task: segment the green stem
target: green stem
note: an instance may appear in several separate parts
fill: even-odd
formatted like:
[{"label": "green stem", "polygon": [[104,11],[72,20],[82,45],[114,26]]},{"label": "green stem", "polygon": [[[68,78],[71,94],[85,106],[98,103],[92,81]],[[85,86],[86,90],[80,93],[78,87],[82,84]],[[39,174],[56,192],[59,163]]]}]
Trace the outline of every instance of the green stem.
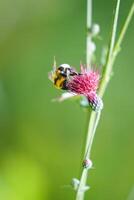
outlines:
[{"label": "green stem", "polygon": [[114,48],[114,54],[117,54],[119,52],[121,45],[122,42],[126,33],[128,27],[133,16],[134,12],[134,2],[131,7],[130,11],[127,17],[123,27],[120,34],[116,44]]},{"label": "green stem", "polygon": [[93,120],[89,120],[89,127],[88,131],[89,129],[88,135],[87,142],[86,146],[85,159],[88,158],[90,158],[91,149],[92,147],[93,141],[97,127],[98,123],[100,119],[101,113],[101,111],[97,112],[98,113],[93,112],[92,114],[93,118],[92,116]]},{"label": "green stem", "polygon": [[[100,97],[102,97],[105,91],[112,74],[112,71],[115,60],[117,56],[120,51],[122,42],[126,33],[128,27],[133,16],[134,12],[134,2],[131,7],[129,12],[122,29],[119,35],[119,38],[118,38],[116,43],[112,49],[112,52],[110,53],[109,51],[108,54],[106,64],[105,64],[102,76],[102,80],[99,88],[99,93]],[[111,54],[111,58],[109,55],[109,54]]]},{"label": "green stem", "polygon": [[87,0],[87,29],[90,29],[92,25],[92,0]]},{"label": "green stem", "polygon": [[87,48],[86,53],[86,58],[87,68],[90,68],[92,57],[92,51],[90,51],[91,44],[92,38],[91,34],[92,20],[92,0],[87,0],[87,31],[86,46],[86,50]]},{"label": "green stem", "polygon": [[[84,159],[89,158],[90,158],[90,154],[93,141],[94,137],[99,121],[101,113],[101,111],[97,113],[93,111],[92,110],[91,115],[89,121],[89,125],[88,130],[86,143]],[[120,0],[117,0],[116,10],[114,20],[112,33],[111,40],[109,48],[109,53],[107,57],[107,67],[109,64],[110,56],[111,56],[113,51],[115,40],[117,25],[118,18],[119,12],[119,10]],[[82,200],[84,199],[85,191],[86,184],[88,175],[88,170],[84,168],[83,168],[81,176],[80,182],[76,195],[76,200]],[[90,58],[88,58],[87,61],[87,65],[88,67],[89,63]],[[89,55],[87,51],[87,53],[87,58]],[[108,68],[104,69],[107,70],[107,69]],[[106,83],[107,85],[107,82]]]},{"label": "green stem", "polygon": [[[98,123],[100,118],[101,112],[94,113],[96,112],[92,111],[91,114],[89,122],[88,134],[86,135],[88,135],[86,143],[86,147],[85,151],[84,160],[90,157],[91,148],[93,143],[94,136],[97,128]],[[84,199],[84,195],[86,190],[86,183],[88,174],[88,170],[84,168],[82,172],[81,179],[80,178],[80,183],[77,193],[76,199],[78,200],[82,200]]]},{"label": "green stem", "polygon": [[[99,94],[102,98],[103,96],[110,79],[113,67],[114,62],[116,57],[119,52],[120,48],[122,42],[127,29],[130,22],[134,13],[134,3],[133,3],[125,22],[118,39],[116,45],[115,42],[116,34],[118,18],[119,14],[120,0],[117,0],[115,15],[113,25],[111,38],[109,46],[109,50],[107,55],[106,64],[105,64],[102,76],[102,78],[99,89]],[[90,115],[88,130],[86,143],[84,159],[86,158],[90,158],[91,149],[94,137],[99,121],[101,113],[101,112],[95,113],[97,112],[92,111]],[[88,174],[88,170],[84,168],[83,168],[81,176],[80,181],[79,187],[78,187],[76,195],[76,200],[82,200],[84,199],[86,183]]]},{"label": "green stem", "polygon": [[101,83],[99,89],[99,93],[100,97],[102,97],[107,86],[111,76],[112,68],[113,65],[112,60],[113,51],[115,43],[116,35],[118,21],[119,11],[120,4],[120,0],[117,0],[117,2],[115,14],[113,25],[111,38],[109,46],[109,50],[108,51],[106,63],[103,69],[103,71]]},{"label": "green stem", "polygon": [[[87,68],[90,68],[91,63],[92,59],[92,52],[90,50],[92,39],[91,33],[92,21],[92,0],[87,0],[87,31],[86,46],[86,60]],[[85,170],[83,169],[82,173],[79,187],[76,194],[76,200],[83,200],[84,198],[84,193],[85,193],[83,189],[82,189],[85,185],[86,184],[87,170]],[[88,142],[86,142],[86,146],[85,153],[87,150],[88,146]],[[90,119],[94,118],[94,116],[92,118],[92,114],[93,115],[95,115],[91,113],[91,115]],[[91,139],[89,138],[86,140],[88,141]],[[89,134],[88,135],[89,137]]]}]

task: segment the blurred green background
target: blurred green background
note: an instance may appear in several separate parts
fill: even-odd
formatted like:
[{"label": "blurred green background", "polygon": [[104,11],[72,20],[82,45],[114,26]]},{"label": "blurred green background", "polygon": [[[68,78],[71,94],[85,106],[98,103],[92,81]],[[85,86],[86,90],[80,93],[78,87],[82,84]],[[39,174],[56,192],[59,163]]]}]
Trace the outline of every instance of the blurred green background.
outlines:
[{"label": "blurred green background", "polygon": [[[88,114],[82,110],[78,104],[72,101],[68,101],[61,103],[52,103],[51,99],[61,94],[61,91],[56,90],[48,79],[47,74],[51,70],[54,54],[58,64],[65,63],[69,63],[79,69],[79,64],[81,59],[85,64],[86,10],[86,1],[78,0],[18,0],[1,0],[0,3],[0,200],[75,200],[75,192],[68,186],[73,177],[79,178],[80,172],[81,154],[85,138]],[[101,200],[127,200],[129,194],[134,184],[134,94],[133,90],[134,80],[134,19],[129,27],[124,41],[122,46],[122,50],[116,61],[114,68],[114,74],[104,98],[104,109],[94,142],[92,153],[92,158],[94,165],[94,169],[90,171],[88,182],[92,189],[86,193],[86,199]],[[103,46],[107,45],[111,28],[113,13],[116,1],[114,0],[93,0],[93,20],[101,25],[101,40],[96,40],[97,46],[97,59],[96,64],[99,65],[100,61],[100,53]],[[120,16],[118,30],[119,31],[126,17],[133,0],[122,1],[121,0]]]}]

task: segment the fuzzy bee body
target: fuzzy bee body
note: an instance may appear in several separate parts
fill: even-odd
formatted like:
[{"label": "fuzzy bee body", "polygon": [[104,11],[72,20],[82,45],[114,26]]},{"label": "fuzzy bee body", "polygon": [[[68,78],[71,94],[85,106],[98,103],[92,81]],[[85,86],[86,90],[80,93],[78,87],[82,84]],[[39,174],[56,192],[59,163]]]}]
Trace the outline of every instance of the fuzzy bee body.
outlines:
[{"label": "fuzzy bee body", "polygon": [[56,73],[55,76],[54,80],[54,84],[57,89],[62,89],[66,90],[67,88],[67,87],[66,84],[67,86],[66,81],[67,83],[66,77],[65,77],[61,75]]},{"label": "fuzzy bee body", "polygon": [[68,64],[63,64],[59,66],[55,71],[53,75],[53,81],[56,88],[66,90],[68,89],[67,84],[68,79],[72,76],[79,74],[73,70]]}]

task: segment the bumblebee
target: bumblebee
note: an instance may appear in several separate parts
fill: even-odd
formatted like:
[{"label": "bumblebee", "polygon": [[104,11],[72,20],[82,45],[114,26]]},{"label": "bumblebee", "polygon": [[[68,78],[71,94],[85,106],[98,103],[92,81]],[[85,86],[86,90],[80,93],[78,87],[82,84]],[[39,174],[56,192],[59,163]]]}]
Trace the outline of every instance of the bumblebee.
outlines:
[{"label": "bumblebee", "polygon": [[67,81],[68,81],[70,77],[77,75],[78,75],[77,71],[76,73],[74,69],[70,67],[71,66],[67,64],[63,64],[61,65],[57,68],[53,74],[53,81],[56,88],[65,90],[69,89],[67,87]]}]

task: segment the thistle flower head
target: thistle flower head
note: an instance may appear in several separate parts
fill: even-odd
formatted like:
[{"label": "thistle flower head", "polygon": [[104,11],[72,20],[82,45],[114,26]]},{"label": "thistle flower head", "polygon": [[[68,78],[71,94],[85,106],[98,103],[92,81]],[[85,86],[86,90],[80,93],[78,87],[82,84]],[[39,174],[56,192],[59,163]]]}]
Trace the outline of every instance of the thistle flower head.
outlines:
[{"label": "thistle flower head", "polygon": [[81,74],[76,75],[69,80],[67,86],[69,91],[70,91],[79,95],[89,96],[91,93],[92,95],[96,93],[99,83],[100,76],[98,71],[89,70],[91,71],[89,71],[85,68],[81,67]]},{"label": "thistle flower head", "polygon": [[76,95],[82,95],[86,97],[88,101],[88,104],[91,106],[92,110],[96,111],[96,112],[100,111],[103,107],[103,103],[101,99],[97,94],[98,85],[99,85],[100,76],[99,71],[90,70],[90,71],[85,68],[84,69],[82,65],[81,69],[81,73],[70,78],[70,79],[67,84],[67,86],[68,90]]}]

